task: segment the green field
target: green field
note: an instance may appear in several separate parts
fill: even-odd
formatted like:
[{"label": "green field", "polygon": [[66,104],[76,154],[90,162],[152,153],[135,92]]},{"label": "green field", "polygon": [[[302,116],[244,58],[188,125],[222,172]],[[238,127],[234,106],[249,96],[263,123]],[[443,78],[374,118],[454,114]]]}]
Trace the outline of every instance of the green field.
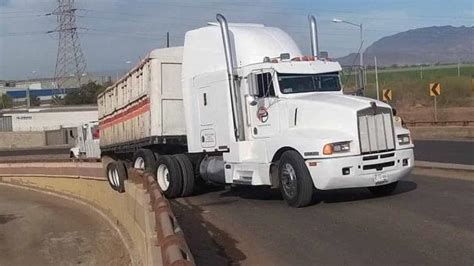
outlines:
[{"label": "green field", "polygon": [[[429,96],[429,84],[436,82],[441,84],[442,88],[441,94],[437,99],[439,107],[473,106],[473,92],[471,88],[471,80],[474,79],[474,64],[468,65],[460,65],[460,74],[458,77],[458,69],[457,65],[448,65],[425,67],[421,68],[419,67],[397,68],[379,70],[378,73],[380,94],[385,89],[391,89],[393,94],[393,99],[390,103],[396,106],[409,106],[422,105],[427,106],[433,104],[433,97]],[[375,70],[367,70],[367,85],[365,93],[368,97],[376,98]],[[355,86],[355,78],[353,73],[348,72],[344,72],[342,76],[342,81],[344,85],[345,91],[353,91]]]}]

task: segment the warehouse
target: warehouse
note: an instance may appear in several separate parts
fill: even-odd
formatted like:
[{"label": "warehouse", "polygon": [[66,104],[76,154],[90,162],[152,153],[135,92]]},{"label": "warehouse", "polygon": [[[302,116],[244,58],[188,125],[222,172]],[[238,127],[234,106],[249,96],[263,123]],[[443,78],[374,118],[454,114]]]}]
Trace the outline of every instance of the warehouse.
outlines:
[{"label": "warehouse", "polygon": [[98,120],[98,115],[97,106],[69,106],[65,107],[57,107],[21,109],[16,109],[0,110],[0,132],[11,132],[38,131],[55,130],[63,128],[72,128],[88,122]]}]

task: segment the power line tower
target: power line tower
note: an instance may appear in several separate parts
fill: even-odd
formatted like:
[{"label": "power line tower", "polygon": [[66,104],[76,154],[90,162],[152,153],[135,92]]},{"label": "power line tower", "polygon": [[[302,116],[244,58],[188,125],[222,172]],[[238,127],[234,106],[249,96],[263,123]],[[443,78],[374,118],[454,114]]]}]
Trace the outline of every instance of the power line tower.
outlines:
[{"label": "power line tower", "polygon": [[55,72],[55,87],[53,99],[57,100],[59,95],[65,95],[67,88],[80,88],[86,76],[86,63],[80,44],[79,37],[77,33],[76,18],[75,13],[77,9],[74,6],[74,0],[58,0],[58,7],[50,14],[57,15],[58,27],[55,31],[59,33],[59,39]]}]

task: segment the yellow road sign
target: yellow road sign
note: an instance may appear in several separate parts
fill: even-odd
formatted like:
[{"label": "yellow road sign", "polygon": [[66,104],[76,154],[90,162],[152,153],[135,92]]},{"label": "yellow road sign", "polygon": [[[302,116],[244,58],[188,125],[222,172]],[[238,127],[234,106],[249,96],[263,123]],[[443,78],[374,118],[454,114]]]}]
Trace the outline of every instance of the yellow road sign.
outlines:
[{"label": "yellow road sign", "polygon": [[439,96],[441,93],[441,84],[439,83],[430,83],[429,90],[430,96]]},{"label": "yellow road sign", "polygon": [[383,92],[383,101],[387,102],[392,100],[392,91],[389,89],[384,89]]}]

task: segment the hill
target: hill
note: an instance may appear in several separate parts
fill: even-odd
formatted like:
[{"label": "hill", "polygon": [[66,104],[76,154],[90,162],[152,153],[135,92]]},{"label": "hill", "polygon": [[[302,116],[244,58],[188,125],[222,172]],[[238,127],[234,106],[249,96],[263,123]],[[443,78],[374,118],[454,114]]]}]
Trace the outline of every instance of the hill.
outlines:
[{"label": "hill", "polygon": [[[462,62],[474,62],[474,27],[467,27],[463,26],[459,27],[447,26],[434,26],[432,27],[420,28],[407,31],[384,37],[375,42],[365,50],[364,61],[369,65],[373,65],[373,59],[376,55],[379,66],[402,65],[425,64],[444,64]],[[359,60],[354,60],[357,55],[356,53],[336,59],[344,66],[351,65]]]}]

